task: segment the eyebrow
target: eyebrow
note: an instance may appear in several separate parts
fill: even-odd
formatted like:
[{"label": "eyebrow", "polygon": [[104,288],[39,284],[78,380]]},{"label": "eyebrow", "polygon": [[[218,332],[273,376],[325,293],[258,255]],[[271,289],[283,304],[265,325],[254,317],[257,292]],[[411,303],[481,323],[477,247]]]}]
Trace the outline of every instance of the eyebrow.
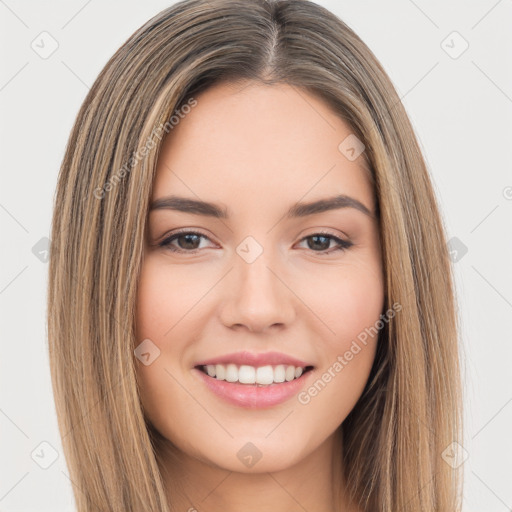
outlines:
[{"label": "eyebrow", "polygon": [[[375,216],[363,203],[352,197],[345,195],[338,195],[328,198],[322,199],[307,203],[297,203],[291,206],[285,215],[286,217],[291,218],[305,217],[311,215],[337,209],[348,208],[353,208],[363,213],[373,219]],[[157,199],[151,203],[150,211],[159,210],[171,210],[223,219],[229,218],[229,214],[227,209],[217,204],[178,196],[169,196]]]}]

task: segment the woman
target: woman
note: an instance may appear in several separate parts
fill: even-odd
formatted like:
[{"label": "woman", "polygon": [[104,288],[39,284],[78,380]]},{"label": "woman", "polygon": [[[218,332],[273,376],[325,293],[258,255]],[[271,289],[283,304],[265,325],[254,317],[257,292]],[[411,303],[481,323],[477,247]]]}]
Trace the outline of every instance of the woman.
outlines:
[{"label": "woman", "polygon": [[461,408],[455,299],[444,228],[426,166],[402,104],[377,59],[349,27],[325,9],[309,1],[184,0],[161,12],[134,33],[105,66],[86,98],[71,133],[56,191],[50,264],[48,323],[52,376],[60,429],[79,511],[282,510],[391,512],[460,510],[459,475],[445,454],[461,436]]}]

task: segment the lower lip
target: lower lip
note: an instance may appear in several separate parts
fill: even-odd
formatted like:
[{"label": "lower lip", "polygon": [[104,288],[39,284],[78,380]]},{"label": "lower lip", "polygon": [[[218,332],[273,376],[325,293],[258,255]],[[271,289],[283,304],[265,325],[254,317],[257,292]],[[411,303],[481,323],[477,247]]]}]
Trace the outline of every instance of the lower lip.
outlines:
[{"label": "lower lip", "polygon": [[229,403],[239,406],[254,409],[259,409],[271,407],[282,403],[296,395],[305,384],[313,370],[309,370],[298,378],[291,381],[264,386],[235,383],[219,380],[209,376],[202,371],[195,368],[192,371],[198,375],[212,392]]}]

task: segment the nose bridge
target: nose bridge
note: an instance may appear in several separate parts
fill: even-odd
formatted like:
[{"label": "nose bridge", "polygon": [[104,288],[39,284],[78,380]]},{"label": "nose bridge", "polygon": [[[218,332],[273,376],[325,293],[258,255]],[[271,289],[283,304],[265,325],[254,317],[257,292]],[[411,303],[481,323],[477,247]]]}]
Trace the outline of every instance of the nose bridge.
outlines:
[{"label": "nose bridge", "polygon": [[293,311],[292,294],[278,277],[281,266],[278,256],[278,252],[268,247],[264,247],[251,237],[247,238],[239,244],[234,255],[234,270],[232,277],[231,295],[229,313],[225,318],[226,322],[232,324],[244,324],[252,330],[262,330],[275,324],[285,324],[290,322],[293,317]]},{"label": "nose bridge", "polygon": [[280,295],[277,284],[277,279],[273,272],[269,269],[280,267],[276,262],[275,255],[271,254],[271,250],[266,250],[253,261],[249,262],[240,257],[238,258],[235,265],[237,270],[240,298],[246,297],[254,299],[259,297],[264,298],[269,302],[276,299],[276,295]]}]

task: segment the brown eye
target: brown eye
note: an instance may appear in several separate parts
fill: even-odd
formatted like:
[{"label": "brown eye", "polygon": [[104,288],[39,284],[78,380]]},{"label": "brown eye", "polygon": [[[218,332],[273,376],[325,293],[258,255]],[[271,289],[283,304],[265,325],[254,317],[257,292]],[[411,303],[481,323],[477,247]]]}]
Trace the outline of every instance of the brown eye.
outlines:
[{"label": "brown eye", "polygon": [[[340,250],[345,250],[354,244],[350,242],[342,239],[334,235],[327,233],[317,233],[304,237],[300,242],[307,241],[307,248],[313,251],[318,253],[323,254],[334,252]],[[333,241],[337,244],[334,249],[330,250],[330,246]]]},{"label": "brown eye", "polygon": [[[174,234],[164,240],[158,244],[161,247],[165,247],[174,252],[184,252],[193,253],[199,250],[201,239],[209,240],[204,234],[191,231],[183,231]],[[172,243],[177,240],[177,246]]]},{"label": "brown eye", "polygon": [[[172,252],[185,253],[195,253],[200,250],[201,239],[209,240],[209,238],[201,233],[190,231],[183,231],[172,234],[157,245],[167,248]],[[307,241],[307,249],[319,254],[329,254],[333,252],[346,250],[354,244],[329,233],[316,233],[303,238],[300,243]],[[330,247],[333,241],[335,243],[334,247]]]}]

